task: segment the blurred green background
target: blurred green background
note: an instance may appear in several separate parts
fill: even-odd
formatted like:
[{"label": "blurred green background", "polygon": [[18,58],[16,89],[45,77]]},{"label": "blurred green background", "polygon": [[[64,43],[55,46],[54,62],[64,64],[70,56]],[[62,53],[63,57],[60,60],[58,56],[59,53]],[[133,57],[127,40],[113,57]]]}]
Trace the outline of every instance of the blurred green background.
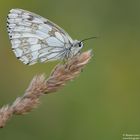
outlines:
[{"label": "blurred green background", "polygon": [[32,112],[24,116],[14,116],[8,123],[5,128],[0,130],[0,140],[23,140],[27,139],[32,140],[110,140],[121,140],[123,134],[140,134],[140,61],[140,0],[68,0],[1,0],[0,3],[0,83],[0,107],[4,104],[11,103],[17,97],[23,94],[33,76],[44,72],[48,75],[57,63],[58,62],[54,62],[43,64],[38,64],[31,66],[23,65],[15,56],[11,50],[11,45],[8,36],[6,26],[6,18],[10,9],[15,8],[20,8],[34,12],[53,21],[63,28],[75,39],[81,39],[92,36],[100,36],[100,38],[86,42],[83,50],[87,50],[92,48],[94,52],[94,56],[90,62],[78,78],[71,82],[57,93],[46,95],[42,98],[40,106]]}]

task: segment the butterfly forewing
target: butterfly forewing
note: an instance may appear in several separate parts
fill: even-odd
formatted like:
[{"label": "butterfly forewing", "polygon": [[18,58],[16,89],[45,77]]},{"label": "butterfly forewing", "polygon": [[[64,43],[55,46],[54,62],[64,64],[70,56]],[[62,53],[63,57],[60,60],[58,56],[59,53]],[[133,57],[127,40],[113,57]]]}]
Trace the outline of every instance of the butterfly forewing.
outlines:
[{"label": "butterfly forewing", "polygon": [[40,62],[62,59],[65,57],[66,50],[65,48],[65,44],[69,44],[73,41],[69,35],[62,29],[58,26],[52,22],[38,15],[24,10],[18,9],[12,9],[8,15],[7,22],[7,26],[9,35],[12,45],[12,49],[14,52],[17,58],[21,60],[24,64],[28,64],[30,65],[35,63],[39,61]]}]

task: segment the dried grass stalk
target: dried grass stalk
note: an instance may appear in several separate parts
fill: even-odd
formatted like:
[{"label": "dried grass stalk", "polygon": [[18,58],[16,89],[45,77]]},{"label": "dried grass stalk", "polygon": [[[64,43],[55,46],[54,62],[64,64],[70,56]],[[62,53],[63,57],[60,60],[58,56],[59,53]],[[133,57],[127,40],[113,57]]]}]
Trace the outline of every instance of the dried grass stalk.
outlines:
[{"label": "dried grass stalk", "polygon": [[45,94],[55,92],[66,84],[66,82],[71,80],[78,76],[78,75],[86,64],[88,63],[91,57],[91,51],[86,51],[88,52],[84,52],[81,54],[76,56],[68,61],[67,63],[63,64],[58,64],[54,69],[48,78],[47,80],[44,74],[36,76],[35,75],[25,92],[23,96],[17,98],[11,105],[7,105],[3,106],[0,110],[0,126],[1,128],[5,126],[6,122],[14,115],[21,115],[25,114],[29,112],[38,105],[40,96]]}]

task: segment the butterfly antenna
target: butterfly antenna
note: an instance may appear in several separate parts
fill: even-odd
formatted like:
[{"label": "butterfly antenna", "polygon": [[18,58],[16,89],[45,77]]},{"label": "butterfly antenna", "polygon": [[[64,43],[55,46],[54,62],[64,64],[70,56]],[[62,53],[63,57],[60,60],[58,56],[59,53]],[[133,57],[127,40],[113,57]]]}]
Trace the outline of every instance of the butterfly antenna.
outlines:
[{"label": "butterfly antenna", "polygon": [[85,42],[84,41],[96,38],[99,38],[97,37],[88,37],[90,38],[86,38],[82,40],[81,41],[81,42]]}]

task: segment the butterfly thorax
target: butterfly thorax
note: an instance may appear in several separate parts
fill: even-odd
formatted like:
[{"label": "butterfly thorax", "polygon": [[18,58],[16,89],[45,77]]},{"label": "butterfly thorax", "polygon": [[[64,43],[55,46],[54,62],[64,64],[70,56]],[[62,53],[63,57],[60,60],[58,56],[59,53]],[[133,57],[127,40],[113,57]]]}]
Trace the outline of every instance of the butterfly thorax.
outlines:
[{"label": "butterfly thorax", "polygon": [[63,56],[67,59],[71,58],[79,53],[83,46],[83,43],[77,40],[75,40],[71,43],[65,44],[65,56]]}]

